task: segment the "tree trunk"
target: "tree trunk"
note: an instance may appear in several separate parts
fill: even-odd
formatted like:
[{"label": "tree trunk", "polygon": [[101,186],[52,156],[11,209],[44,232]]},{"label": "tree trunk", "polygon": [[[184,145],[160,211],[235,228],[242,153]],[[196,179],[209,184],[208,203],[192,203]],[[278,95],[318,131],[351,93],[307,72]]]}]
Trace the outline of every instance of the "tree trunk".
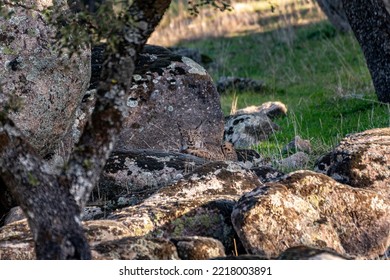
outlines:
[{"label": "tree trunk", "polygon": [[329,20],[333,25],[336,29],[342,32],[346,32],[351,30],[344,10],[343,5],[341,0],[317,0],[318,3],[323,12],[324,12]]},{"label": "tree trunk", "polygon": [[390,15],[386,10],[385,3],[381,0],[342,0],[347,17],[351,27],[363,51],[379,101],[387,103],[390,103]]}]

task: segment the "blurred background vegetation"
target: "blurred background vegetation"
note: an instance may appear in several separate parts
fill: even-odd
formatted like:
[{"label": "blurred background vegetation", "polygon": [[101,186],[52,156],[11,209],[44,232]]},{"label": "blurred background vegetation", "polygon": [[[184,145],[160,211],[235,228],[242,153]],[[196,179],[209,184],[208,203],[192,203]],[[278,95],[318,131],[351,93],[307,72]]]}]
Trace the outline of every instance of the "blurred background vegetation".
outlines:
[{"label": "blurred background vegetation", "polygon": [[210,7],[201,9],[197,17],[192,16],[188,10],[187,1],[174,0],[159,27],[147,43],[168,46],[181,46],[199,49],[202,53],[211,57],[214,61],[207,69],[216,82],[222,76],[245,77],[262,80],[267,84],[264,92],[233,91],[221,95],[221,103],[225,115],[250,105],[258,105],[268,101],[280,101],[288,106],[288,116],[276,120],[280,128],[272,137],[255,148],[264,156],[277,160],[285,156],[281,152],[284,147],[296,134],[311,141],[313,148],[311,165],[323,153],[332,149],[345,135],[373,128],[390,126],[390,105],[378,102],[364,58],[359,46],[352,33],[340,33],[331,25],[315,0],[231,1],[231,11],[222,12]]}]

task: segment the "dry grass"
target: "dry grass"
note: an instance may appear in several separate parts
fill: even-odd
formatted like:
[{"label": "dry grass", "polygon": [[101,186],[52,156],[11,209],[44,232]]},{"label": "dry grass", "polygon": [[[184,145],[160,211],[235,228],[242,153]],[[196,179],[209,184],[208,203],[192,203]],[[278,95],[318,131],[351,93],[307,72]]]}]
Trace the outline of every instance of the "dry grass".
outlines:
[{"label": "dry grass", "polygon": [[198,16],[191,16],[184,1],[173,1],[170,9],[164,17],[160,25],[150,38],[148,43],[166,46],[171,46],[183,41],[190,41],[203,38],[218,37],[228,37],[246,34],[254,32],[259,33],[277,30],[280,36],[285,42],[290,43],[294,40],[294,27],[324,20],[325,16],[321,11],[315,0],[284,0],[262,1],[232,1],[231,5],[234,10],[222,12],[211,8],[203,8]]}]

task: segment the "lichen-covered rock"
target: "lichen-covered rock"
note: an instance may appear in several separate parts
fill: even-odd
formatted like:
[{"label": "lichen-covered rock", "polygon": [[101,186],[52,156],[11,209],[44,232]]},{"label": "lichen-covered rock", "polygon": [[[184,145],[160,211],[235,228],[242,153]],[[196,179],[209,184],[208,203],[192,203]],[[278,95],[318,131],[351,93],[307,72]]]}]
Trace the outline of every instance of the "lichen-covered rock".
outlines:
[{"label": "lichen-covered rock", "polygon": [[245,108],[237,110],[234,114],[235,115],[250,114],[263,114],[267,115],[270,119],[273,119],[277,117],[284,116],[287,114],[287,106],[280,102],[277,101],[273,102],[268,102],[264,103],[259,106],[249,106]]},{"label": "lichen-covered rock", "polygon": [[277,125],[271,121],[271,119],[264,114],[248,114],[246,115],[236,115],[230,116],[226,119],[225,123],[224,140],[233,143],[235,148],[249,148],[254,145],[256,145],[261,141],[266,139],[276,131],[280,128]]},{"label": "lichen-covered rock", "polygon": [[210,237],[220,240],[224,245],[227,251],[231,252],[235,232],[232,227],[230,219],[231,211],[235,202],[242,194],[251,190],[261,184],[255,174],[243,169],[236,163],[211,162],[200,167],[176,183],[162,188],[139,204],[115,211],[109,218],[117,220],[127,226],[134,236],[166,237],[193,236],[201,236]]},{"label": "lichen-covered rock", "polygon": [[213,258],[221,257],[225,257],[225,249],[222,243],[215,239],[206,237],[194,236],[187,237],[177,237],[170,240],[175,244],[180,259],[187,260],[205,260]]},{"label": "lichen-covered rock", "polygon": [[210,76],[203,67],[186,57],[174,54],[165,48],[154,46],[145,46],[144,50],[139,55],[132,82],[132,87],[127,102],[130,111],[129,116],[125,119],[123,128],[116,143],[116,149],[120,150],[137,149],[151,149],[175,151],[179,151],[182,147],[181,131],[187,131],[198,130],[205,145],[211,150],[221,147],[223,135],[224,119],[220,104],[219,95]]},{"label": "lichen-covered rock", "polygon": [[[90,51],[86,50],[79,55],[75,54],[71,57],[65,53],[59,56],[60,51],[53,47],[55,43],[54,36],[57,30],[45,22],[43,14],[38,10],[15,5],[11,8],[5,7],[14,11],[10,18],[0,17],[0,78],[3,94],[0,99],[0,109],[2,110],[11,103],[19,108],[17,112],[10,112],[10,117],[22,131],[39,154],[45,157],[49,157],[55,152],[59,153],[60,148],[65,157],[70,150],[70,147],[64,147],[62,141],[72,125],[75,118],[75,112],[88,86],[90,78]],[[48,5],[47,1],[37,0],[29,0],[25,6],[34,5],[40,8]]]},{"label": "lichen-covered rock", "polygon": [[[141,237],[135,238],[130,236],[130,232],[123,224],[110,220],[94,221],[84,222],[84,226],[87,238],[91,247],[93,259],[153,259],[157,260],[162,259],[179,259],[177,253],[175,245],[167,240],[159,239],[148,239]],[[0,228],[0,259],[16,260],[21,259],[26,260],[35,259],[34,244],[31,233],[26,220],[15,222]]]},{"label": "lichen-covered rock", "polygon": [[326,174],[341,183],[347,184],[359,188],[366,188],[374,190],[382,194],[390,200],[390,128],[378,128],[350,135],[344,138],[336,148],[331,152],[325,155],[317,161],[315,171]]},{"label": "lichen-covered rock", "polygon": [[390,208],[389,201],[379,194],[368,190],[354,188],[339,183],[327,176],[310,171],[297,171],[285,176],[282,180],[259,187],[243,196],[233,209],[232,218],[234,227],[248,253],[253,254],[264,254],[269,257],[275,257],[288,248],[301,245],[312,246],[320,248],[331,248],[340,254],[366,258],[376,258],[384,253],[390,242]]},{"label": "lichen-covered rock", "polygon": [[179,180],[199,166],[205,163],[206,160],[189,155],[179,153],[159,151],[155,150],[142,149],[138,150],[117,151],[113,152],[107,162],[98,184],[97,188],[93,191],[90,203],[94,204],[98,203],[105,206],[106,210],[118,208],[137,204],[154,193],[159,189],[165,186],[173,183]]},{"label": "lichen-covered rock", "polygon": [[100,242],[101,243],[95,245],[91,248],[93,259],[98,260],[177,260],[179,259],[175,245],[171,242],[164,239],[151,239],[132,237],[128,237],[117,240]]}]

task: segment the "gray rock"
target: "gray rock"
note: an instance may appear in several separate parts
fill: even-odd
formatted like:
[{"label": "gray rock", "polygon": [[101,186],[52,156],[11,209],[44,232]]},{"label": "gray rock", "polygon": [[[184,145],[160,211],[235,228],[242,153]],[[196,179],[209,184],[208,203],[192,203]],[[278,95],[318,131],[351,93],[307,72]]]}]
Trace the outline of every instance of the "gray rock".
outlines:
[{"label": "gray rock", "polygon": [[237,110],[234,114],[236,115],[249,114],[263,114],[267,115],[270,119],[274,119],[274,118],[287,115],[287,109],[286,105],[280,102],[276,101],[277,102],[266,102],[259,106],[249,106],[245,108]]},{"label": "gray rock", "polygon": [[177,260],[179,259],[176,248],[172,242],[164,239],[156,239],[158,238],[151,239],[140,237],[128,237],[117,240],[107,241],[98,243],[91,248],[93,259],[98,260]]},{"label": "gray rock", "polygon": [[390,128],[378,128],[350,135],[344,138],[334,150],[320,158],[315,165],[315,171],[326,174],[339,182],[359,188],[367,188],[378,192],[390,199]]},{"label": "gray rock", "polygon": [[90,204],[103,206],[108,210],[138,204],[156,192],[161,188],[178,181],[198,167],[207,161],[190,155],[180,153],[143,149],[141,150],[115,151],[111,155],[107,162],[99,180],[98,186],[94,190],[91,196]]},{"label": "gray rock", "polygon": [[241,168],[237,163],[211,162],[200,167],[176,183],[162,188],[139,204],[115,211],[109,218],[126,224],[133,236],[166,237],[166,238],[186,236],[201,236],[214,238],[221,241],[228,252],[232,251],[235,234],[230,221],[231,210],[235,202],[242,194],[251,190],[260,184],[259,180],[255,174]]},{"label": "gray rock", "polygon": [[288,157],[281,160],[279,164],[279,168],[284,169],[290,170],[295,169],[295,170],[300,169],[304,169],[306,168],[308,164],[310,159],[308,155],[306,153],[302,152],[298,152]]},{"label": "gray rock", "polygon": [[221,257],[225,257],[225,249],[222,243],[215,239],[206,237],[194,236],[188,237],[179,237],[171,239],[171,240],[175,245],[177,249],[180,259],[187,260],[205,260],[213,258]]},{"label": "gray rock", "polygon": [[266,139],[276,131],[280,128],[277,125],[271,121],[271,119],[264,114],[251,114],[247,115],[235,115],[227,117],[225,124],[224,140],[233,143],[235,148],[249,148],[254,145],[256,145],[261,141]]},{"label": "gray rock", "polygon": [[[0,17],[0,28],[0,79],[2,86],[3,94],[0,99],[0,109],[4,110],[8,103],[18,107],[18,111],[10,113],[10,117],[22,131],[32,145],[41,156],[49,157],[54,153],[60,153],[65,158],[72,148],[63,145],[64,137],[71,128],[75,117],[76,111],[88,86],[90,78],[90,50],[83,50],[80,55],[71,56],[65,53],[59,57],[59,50],[54,48],[55,42],[53,38],[56,30],[45,22],[43,14],[38,10],[16,6],[11,8],[14,12],[10,18]],[[46,5],[48,1],[38,0],[29,0],[26,5],[36,5],[39,9]]]},{"label": "gray rock", "polygon": [[220,149],[222,143],[224,120],[218,93],[211,78],[204,68],[189,58],[174,54],[165,48],[154,46],[146,46],[139,56],[133,78],[132,88],[129,94],[127,104],[130,108],[130,115],[125,119],[124,126],[116,144],[116,149],[120,150],[137,149],[153,149],[169,151],[179,151],[182,147],[181,131],[187,131],[198,130],[202,137],[202,143],[207,144],[208,150]]},{"label": "gray rock", "polygon": [[289,248],[302,245],[320,248],[331,248],[339,254],[359,258],[375,259],[384,254],[390,243],[390,207],[389,200],[378,194],[369,190],[358,189],[343,185],[324,175],[309,171],[298,171],[286,175],[282,180],[259,187],[243,196],[234,208],[232,215],[233,224],[240,239],[249,254],[264,254],[270,258],[275,258],[282,252]]}]

